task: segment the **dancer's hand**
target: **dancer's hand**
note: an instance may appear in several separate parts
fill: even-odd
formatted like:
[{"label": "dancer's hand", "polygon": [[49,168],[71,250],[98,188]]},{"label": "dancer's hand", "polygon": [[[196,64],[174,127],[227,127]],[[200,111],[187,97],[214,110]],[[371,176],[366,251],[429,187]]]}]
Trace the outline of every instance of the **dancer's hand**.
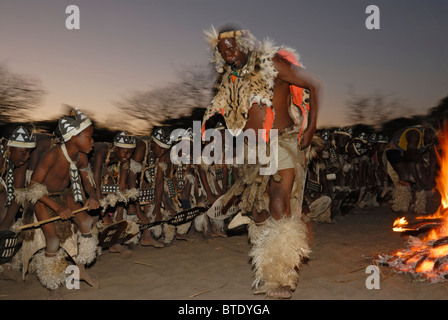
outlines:
[{"label": "dancer's hand", "polygon": [[62,220],[67,220],[73,217],[72,211],[70,209],[62,207],[59,207],[57,211],[56,212],[61,219]]},{"label": "dancer's hand", "polygon": [[99,201],[95,198],[91,197],[89,198],[88,198],[85,204],[87,207],[88,205],[88,210],[94,210],[99,208],[100,206]]},{"label": "dancer's hand", "polygon": [[307,148],[307,147],[311,145],[314,136],[314,132],[315,130],[308,129],[304,131],[302,137],[300,144],[300,146],[302,150]]}]

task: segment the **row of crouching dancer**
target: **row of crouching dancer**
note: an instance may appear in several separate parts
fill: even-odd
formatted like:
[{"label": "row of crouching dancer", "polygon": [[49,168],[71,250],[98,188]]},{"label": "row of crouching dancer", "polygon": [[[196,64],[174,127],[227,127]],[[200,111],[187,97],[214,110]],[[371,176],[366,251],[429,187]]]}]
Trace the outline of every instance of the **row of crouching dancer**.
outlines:
[{"label": "row of crouching dancer", "polygon": [[[2,272],[5,268],[20,271],[24,280],[27,273],[35,273],[43,286],[50,290],[50,298],[57,299],[61,297],[61,289],[67,277],[66,270],[69,264],[75,264],[80,270],[80,279],[95,287],[99,287],[99,280],[90,275],[86,268],[94,264],[97,255],[104,249],[127,256],[133,254],[127,245],[138,244],[160,248],[171,244],[174,239],[186,240],[192,226],[205,237],[226,236],[224,219],[213,219],[202,211],[181,217],[174,223],[166,222],[180,213],[196,207],[207,208],[226,192],[230,174],[226,165],[215,163],[195,165],[191,163],[172,163],[170,153],[176,144],[193,142],[192,130],[186,130],[184,135],[173,139],[170,130],[164,127],[155,128],[150,136],[137,137],[119,131],[110,142],[93,142],[94,129],[91,121],[79,109],[73,109],[71,114],[60,119],[54,134],[36,134],[32,125],[7,126],[4,131],[1,147],[1,229],[1,258]],[[219,122],[215,127],[219,132],[225,128]]]},{"label": "row of crouching dancer", "polygon": [[428,124],[403,127],[396,131],[390,139],[384,134],[359,130],[355,133],[352,127],[347,127],[331,130],[327,129],[321,130],[317,133],[324,142],[324,147],[320,150],[318,155],[309,165],[305,194],[306,209],[313,220],[319,222],[332,222],[337,215],[345,215],[355,208],[378,207],[381,202],[389,204],[394,212],[403,213],[428,214],[433,210],[431,203],[437,200],[438,194],[434,189],[438,166],[436,153],[438,149],[437,144],[437,130]]},{"label": "row of crouching dancer", "polygon": [[[1,144],[2,166],[2,203],[1,228],[2,232],[21,225],[46,219],[61,212],[61,220],[30,230],[25,229],[19,235],[21,250],[14,255],[13,267],[21,271],[25,278],[26,272],[35,272],[44,286],[51,290],[51,297],[58,298],[58,289],[65,281],[68,260],[80,267],[82,280],[95,287],[100,282],[88,274],[84,266],[93,263],[101,247],[127,256],[133,252],[125,245],[138,242],[143,246],[163,247],[172,243],[174,238],[185,239],[191,228],[205,236],[225,236],[230,219],[214,219],[203,212],[186,223],[175,226],[165,223],[140,231],[137,223],[146,224],[168,220],[177,214],[193,207],[209,207],[239,181],[244,182],[245,178],[238,175],[237,165],[209,162],[196,165],[192,163],[173,164],[170,152],[177,143],[193,143],[192,130],[186,130],[186,135],[174,140],[169,129],[164,127],[155,128],[150,137],[135,137],[122,132],[117,133],[111,142],[92,142],[92,124],[78,109],[60,120],[57,135],[34,134],[31,126],[10,127]],[[310,161],[304,195],[304,207],[309,206],[324,196],[329,196],[331,212],[326,206],[307,213],[308,217],[317,222],[331,222],[328,215],[346,214],[355,206],[376,206],[381,198],[391,202],[394,211],[425,213],[421,194],[432,191],[436,169],[434,130],[421,127],[408,127],[399,131],[392,141],[380,135],[362,133],[355,136],[350,128],[319,131],[318,135],[325,144],[317,157]],[[394,141],[403,141],[403,134],[415,134],[421,132],[427,135],[421,137],[419,157],[412,160],[396,147]],[[115,242],[98,243],[98,235],[117,230]],[[214,126],[224,137],[225,127],[219,120]],[[412,149],[413,139],[409,138],[406,149]],[[86,207],[87,212],[71,213],[82,207]],[[240,174],[247,175],[246,168],[240,168]],[[407,193],[406,202],[398,195]],[[116,224],[126,227],[114,230]],[[416,171],[406,168],[412,164]],[[417,172],[415,179],[412,172]]]}]

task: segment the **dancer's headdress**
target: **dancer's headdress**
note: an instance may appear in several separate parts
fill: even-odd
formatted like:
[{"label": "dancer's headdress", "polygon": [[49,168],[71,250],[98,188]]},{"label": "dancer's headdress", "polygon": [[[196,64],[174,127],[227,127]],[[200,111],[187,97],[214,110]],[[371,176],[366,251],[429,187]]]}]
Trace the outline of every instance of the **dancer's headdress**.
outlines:
[{"label": "dancer's headdress", "polygon": [[29,148],[35,148],[36,146],[36,137],[33,131],[26,128],[22,126],[19,126],[13,131],[8,140],[7,145],[12,147]]},{"label": "dancer's headdress", "polygon": [[176,142],[176,143],[181,141],[184,140],[188,140],[192,142],[193,142],[195,134],[194,133],[192,128],[190,127],[188,128],[181,133],[183,134],[178,135],[176,139],[175,136],[172,132],[171,135],[171,140]]},{"label": "dancer's headdress", "polygon": [[341,134],[346,135],[350,137],[352,137],[353,131],[354,130],[350,127],[347,127],[343,128],[341,127],[334,131],[334,134]]},{"label": "dancer's headdress", "polygon": [[159,127],[153,130],[152,137],[153,141],[159,145],[161,147],[167,149],[171,147],[172,143],[172,141],[170,137],[170,134],[167,129],[166,129],[162,127]]},{"label": "dancer's headdress", "polygon": [[211,49],[214,50],[217,46],[220,40],[228,38],[234,38],[239,40],[242,38],[248,38],[253,37],[250,32],[250,31],[245,29],[237,30],[225,31],[221,32],[217,31],[213,25],[212,25],[210,30],[205,32],[206,37]]},{"label": "dancer's headdress", "polygon": [[331,136],[331,134],[330,130],[324,130],[321,135],[321,138],[325,141],[329,141]]},{"label": "dancer's headdress", "polygon": [[364,143],[367,143],[367,134],[364,132],[360,132],[357,137],[355,137],[356,140],[360,140]]},{"label": "dancer's headdress", "polygon": [[136,138],[133,136],[127,134],[126,132],[122,131],[115,135],[113,141],[114,146],[120,147],[123,148],[129,148],[129,149],[137,147],[136,146]]},{"label": "dancer's headdress", "polygon": [[388,137],[383,135],[384,134],[379,134],[378,139],[378,143],[387,143],[389,142],[389,138]]},{"label": "dancer's headdress", "polygon": [[90,119],[80,111],[77,109],[73,109],[70,114],[70,116],[65,116],[59,120],[58,125],[59,130],[64,141],[65,142],[71,139],[72,137],[77,135],[91,125],[92,123]]},{"label": "dancer's headdress", "polygon": [[[4,160],[4,167],[0,169],[0,173],[6,172],[6,181],[5,185],[0,175],[0,181],[6,188],[6,195],[5,206],[10,207],[14,199],[14,185],[15,183],[14,166],[13,162],[9,158],[10,152],[9,148],[5,150],[2,144],[0,144],[0,153]],[[7,141],[7,146],[9,147],[28,148],[36,148],[36,137],[32,129],[29,130],[23,126],[19,126],[13,130]]]},{"label": "dancer's headdress", "polygon": [[216,30],[214,26],[212,25],[209,31],[204,31],[207,41],[213,53],[213,57],[211,62],[215,65],[216,69],[219,73],[222,73],[225,62],[217,48],[219,41],[226,38],[234,38],[238,45],[242,50],[246,52],[253,51],[260,46],[260,42],[251,34],[249,30],[245,29],[241,29],[233,28],[236,30],[229,30],[230,28],[226,28],[224,27],[220,29],[221,31]]}]

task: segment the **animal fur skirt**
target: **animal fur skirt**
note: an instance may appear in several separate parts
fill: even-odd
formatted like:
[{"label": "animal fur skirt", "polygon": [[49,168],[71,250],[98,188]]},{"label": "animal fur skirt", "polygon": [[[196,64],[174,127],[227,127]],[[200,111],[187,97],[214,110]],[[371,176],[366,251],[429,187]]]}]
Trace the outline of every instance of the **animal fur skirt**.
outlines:
[{"label": "animal fur skirt", "polygon": [[[297,143],[297,128],[290,128],[279,133],[278,139],[279,152],[286,151],[294,167],[295,177],[290,199],[291,215],[276,221],[271,217],[261,224],[257,224],[252,221],[249,225],[248,234],[251,245],[249,254],[255,274],[253,285],[255,293],[266,293],[276,288],[289,286],[292,291],[296,288],[299,276],[298,272],[304,260],[308,258],[311,252],[309,245],[308,222],[302,213],[303,194],[306,176],[306,170],[309,158],[310,148],[299,151]],[[240,196],[239,207],[242,214],[250,217],[254,210],[258,212],[265,210],[269,213],[269,197],[267,191],[269,183],[273,180],[280,181],[281,177],[278,171],[272,175],[260,175],[260,169],[264,165],[258,164],[245,164],[238,166],[238,177],[223,200],[223,205],[236,196]],[[281,162],[278,167],[283,167]]]}]

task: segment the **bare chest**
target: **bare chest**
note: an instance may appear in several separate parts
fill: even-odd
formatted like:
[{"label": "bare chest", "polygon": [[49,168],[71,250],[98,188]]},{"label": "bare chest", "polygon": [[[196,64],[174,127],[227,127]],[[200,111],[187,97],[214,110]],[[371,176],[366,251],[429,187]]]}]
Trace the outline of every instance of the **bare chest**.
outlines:
[{"label": "bare chest", "polygon": [[62,191],[68,187],[70,182],[70,165],[65,158],[59,157],[58,161],[52,166],[48,172],[47,176],[45,178],[44,182],[50,192],[58,192]]},{"label": "bare chest", "polygon": [[258,130],[266,127],[265,123],[270,112],[268,109],[272,108],[274,120],[271,128],[281,130],[293,124],[293,120],[288,112],[291,101],[289,86],[280,81],[275,83],[273,92],[272,107],[255,103],[252,106],[249,111],[249,117],[246,123],[245,129],[251,129]]}]

